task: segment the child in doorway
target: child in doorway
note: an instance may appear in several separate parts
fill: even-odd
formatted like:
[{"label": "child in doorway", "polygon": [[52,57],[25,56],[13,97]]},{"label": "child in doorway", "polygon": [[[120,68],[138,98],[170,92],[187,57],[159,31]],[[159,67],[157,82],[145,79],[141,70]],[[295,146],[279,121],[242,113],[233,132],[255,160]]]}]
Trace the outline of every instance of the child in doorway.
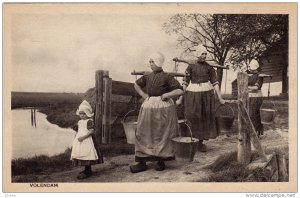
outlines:
[{"label": "child in doorway", "polygon": [[78,131],[73,142],[72,146],[71,159],[73,162],[74,166],[85,166],[85,169],[76,177],[79,179],[84,179],[90,177],[92,173],[91,165],[101,163],[103,163],[102,155],[98,150],[95,142],[94,131],[94,123],[91,117],[94,115],[91,106],[85,99],[80,105],[75,114],[81,118],[78,122]]}]

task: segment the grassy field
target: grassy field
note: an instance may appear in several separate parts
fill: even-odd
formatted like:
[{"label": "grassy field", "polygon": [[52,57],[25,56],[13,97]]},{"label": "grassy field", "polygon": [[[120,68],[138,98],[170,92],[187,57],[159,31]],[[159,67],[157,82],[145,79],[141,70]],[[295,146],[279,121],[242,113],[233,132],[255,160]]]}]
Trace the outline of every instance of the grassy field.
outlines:
[{"label": "grassy field", "polygon": [[72,164],[70,159],[71,149],[67,149],[64,153],[50,157],[43,155],[37,156],[30,158],[21,158],[12,160],[12,176],[14,177],[20,175],[41,174],[62,171],[72,168]]},{"label": "grassy field", "polygon": [[72,104],[76,104],[78,105],[82,101],[83,95],[84,94],[78,93],[79,94],[71,93],[52,93],[32,92],[11,92],[11,109],[29,107],[38,107],[36,108],[45,107],[50,107],[56,105]]},{"label": "grassy field", "polygon": [[13,109],[17,108],[32,107],[36,108],[42,113],[47,114],[47,120],[51,123],[56,124],[61,127],[66,128],[74,126],[78,122],[78,118],[75,114],[76,109],[81,102],[83,98],[83,94],[65,93],[44,93],[22,92],[12,92],[11,107]]},{"label": "grassy field", "polygon": [[[12,182],[30,182],[35,181],[35,179],[38,175],[49,174],[56,172],[67,171],[73,168],[72,162],[70,159],[71,149],[67,149],[65,152],[51,157],[44,155],[37,156],[30,158],[21,158],[12,160],[11,168],[12,172]],[[117,143],[113,143],[109,145],[100,145],[101,154],[105,157],[110,157],[118,155],[134,154],[134,145],[127,144],[125,141]]]}]

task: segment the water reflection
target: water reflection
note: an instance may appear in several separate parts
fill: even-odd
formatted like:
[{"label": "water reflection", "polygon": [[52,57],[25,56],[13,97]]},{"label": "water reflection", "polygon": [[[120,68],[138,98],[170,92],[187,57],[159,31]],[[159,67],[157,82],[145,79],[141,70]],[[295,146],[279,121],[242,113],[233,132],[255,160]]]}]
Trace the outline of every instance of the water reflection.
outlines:
[{"label": "water reflection", "polygon": [[46,115],[38,112],[36,112],[36,128],[31,125],[31,109],[20,109],[16,110],[12,110],[12,159],[23,157],[25,158],[43,154],[49,156],[61,153],[71,146],[75,133],[72,129],[65,129],[61,128],[56,125],[50,124],[46,119]]}]

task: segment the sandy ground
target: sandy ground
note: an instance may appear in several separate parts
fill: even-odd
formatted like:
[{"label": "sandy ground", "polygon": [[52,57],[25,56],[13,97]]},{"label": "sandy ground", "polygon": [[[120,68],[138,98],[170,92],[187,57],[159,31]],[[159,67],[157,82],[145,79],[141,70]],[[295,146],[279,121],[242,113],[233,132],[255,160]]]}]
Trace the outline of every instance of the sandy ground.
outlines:
[{"label": "sandy ground", "polygon": [[[211,173],[209,169],[205,169],[205,167],[212,163],[220,156],[229,152],[237,151],[237,135],[233,135],[229,137],[223,135],[215,139],[204,142],[207,146],[208,149],[206,153],[196,152],[193,162],[184,163],[175,161],[166,162],[167,168],[163,171],[156,171],[154,168],[154,163],[148,163],[148,170],[140,173],[132,174],[129,169],[130,165],[134,164],[134,155],[122,155],[108,158],[104,158],[105,162],[106,163],[93,166],[94,173],[91,177],[84,180],[79,180],[75,178],[82,169],[83,168],[74,168],[68,171],[56,173],[49,175],[41,175],[37,176],[37,182],[57,182],[59,183],[66,182],[70,183],[75,182],[100,182],[98,183],[105,182],[199,182],[204,181]],[[265,131],[265,134],[260,139],[261,143],[265,149],[281,148],[288,147],[288,127],[279,124],[285,120],[278,119],[274,120],[280,127],[272,127]]]}]

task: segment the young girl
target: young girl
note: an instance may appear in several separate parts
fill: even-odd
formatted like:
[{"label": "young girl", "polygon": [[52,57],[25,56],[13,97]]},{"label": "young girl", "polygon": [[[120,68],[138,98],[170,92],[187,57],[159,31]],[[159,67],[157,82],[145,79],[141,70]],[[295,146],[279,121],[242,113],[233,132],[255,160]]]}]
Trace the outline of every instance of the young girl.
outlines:
[{"label": "young girl", "polygon": [[92,164],[103,163],[102,157],[100,153],[97,149],[97,144],[95,144],[95,138],[93,137],[94,133],[94,124],[91,118],[94,114],[93,115],[92,109],[89,103],[84,100],[80,105],[75,114],[81,118],[78,122],[78,131],[76,135],[72,145],[71,160],[73,160],[73,164],[76,166],[85,166],[85,169],[76,177],[79,179],[84,179],[90,177],[92,173],[91,166]]}]

